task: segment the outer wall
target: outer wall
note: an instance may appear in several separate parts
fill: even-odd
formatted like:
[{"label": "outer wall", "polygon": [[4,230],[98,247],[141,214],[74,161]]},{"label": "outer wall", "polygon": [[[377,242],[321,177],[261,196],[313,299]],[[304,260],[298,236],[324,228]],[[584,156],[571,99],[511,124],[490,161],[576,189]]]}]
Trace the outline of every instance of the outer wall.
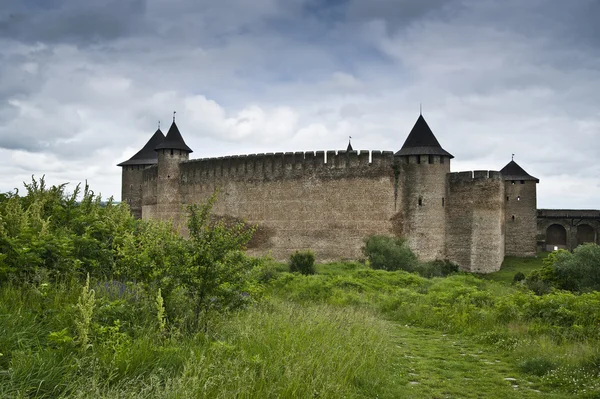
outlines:
[{"label": "outer wall", "polygon": [[129,205],[132,215],[137,218],[142,218],[142,185],[143,181],[142,176],[145,165],[135,165],[131,166],[122,166],[122,201],[127,203]]},{"label": "outer wall", "polygon": [[301,153],[212,160],[208,162],[185,162],[182,167],[181,201],[187,204],[205,201],[218,188],[218,199],[213,210],[216,215],[227,218],[245,219],[248,223],[258,225],[258,229],[248,251],[256,255],[269,254],[279,261],[286,261],[295,250],[311,249],[319,261],[361,258],[365,237],[372,234],[391,234],[391,218],[394,212],[394,192],[392,162],[392,154],[374,154],[372,163],[368,162],[368,152],[363,160],[355,152],[348,154],[341,152],[337,155],[329,153],[324,164],[324,153],[310,154],[306,157]]}]

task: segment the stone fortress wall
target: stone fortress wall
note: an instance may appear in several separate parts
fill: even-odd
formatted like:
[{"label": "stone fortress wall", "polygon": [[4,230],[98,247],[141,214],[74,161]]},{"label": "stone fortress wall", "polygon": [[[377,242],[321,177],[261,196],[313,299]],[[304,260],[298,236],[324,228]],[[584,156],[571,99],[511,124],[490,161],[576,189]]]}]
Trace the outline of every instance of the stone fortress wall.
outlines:
[{"label": "stone fortress wall", "polygon": [[[391,224],[390,219],[394,212],[392,152],[370,151],[319,151],[314,152],[277,153],[202,159],[180,162],[179,167],[178,188],[180,195],[179,212],[178,216],[173,215],[172,208],[162,208],[149,202],[144,204],[144,217],[182,220],[183,205],[204,202],[218,189],[218,197],[212,211],[218,216],[239,219],[258,226],[257,233],[251,244],[250,253],[257,254],[270,253],[275,259],[286,260],[295,249],[313,249],[320,260],[353,259],[360,257],[364,236],[390,231]],[[144,196],[152,196],[157,177],[152,170],[148,168]]]},{"label": "stone fortress wall", "polygon": [[[485,171],[449,173],[450,163],[448,159],[441,163],[439,157],[410,157],[402,162],[389,151],[318,151],[237,156],[179,161],[177,153],[173,159],[179,170],[169,169],[170,197],[157,195],[159,180],[159,165],[143,170],[143,218],[179,221],[181,227],[185,204],[205,202],[215,190],[220,190],[213,211],[217,216],[245,221],[258,227],[257,235],[248,251],[255,255],[271,254],[275,259],[286,260],[295,250],[312,249],[321,261],[361,258],[364,238],[372,234],[389,234],[407,238],[410,247],[424,260],[447,259],[458,263],[466,270],[486,272],[486,268],[498,269],[504,254],[504,210],[503,205],[504,185],[499,172]],[[173,202],[174,192],[178,192],[177,204]]]},{"label": "stone fortress wall", "polygon": [[496,171],[453,172],[446,175],[447,183],[446,240],[446,254],[449,259],[459,264],[463,269],[475,272],[491,272],[499,269],[505,255],[504,218],[504,205],[502,201],[505,190],[502,175]]},{"label": "stone fortress wall", "polygon": [[[499,269],[505,255],[534,256],[536,251],[536,180],[513,161],[499,171],[450,172],[451,154],[442,148],[423,118],[419,117],[400,151],[354,151],[349,144],[348,151],[293,152],[258,154],[189,160],[190,152],[174,121],[166,137],[159,129],[142,150],[123,164],[123,200],[129,203],[134,215],[146,219],[171,220],[185,234],[185,205],[204,202],[217,190],[218,194],[213,210],[216,216],[231,220],[243,220],[259,228],[249,246],[249,252],[254,255],[268,254],[283,262],[296,250],[311,249],[320,261],[361,258],[365,238],[373,233],[402,237],[421,260],[448,260],[458,263],[464,271],[491,272]],[[524,181],[511,180],[515,177],[523,176]]]}]

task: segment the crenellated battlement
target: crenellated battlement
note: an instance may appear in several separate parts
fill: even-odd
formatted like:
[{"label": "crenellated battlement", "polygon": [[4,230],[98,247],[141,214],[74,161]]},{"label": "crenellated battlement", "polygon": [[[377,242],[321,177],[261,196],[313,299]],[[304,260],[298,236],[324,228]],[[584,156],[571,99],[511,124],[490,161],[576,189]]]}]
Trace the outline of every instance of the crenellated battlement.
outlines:
[{"label": "crenellated battlement", "polygon": [[191,184],[221,179],[250,181],[255,180],[291,179],[309,176],[334,178],[346,176],[350,173],[356,176],[369,176],[373,174],[390,171],[393,164],[393,151],[366,151],[324,151],[267,153],[199,159],[180,162],[180,177],[182,184]]},{"label": "crenellated battlement", "polygon": [[474,170],[476,171],[471,171],[453,172],[448,174],[448,179],[451,183],[460,182],[469,182],[488,179],[502,181],[502,176],[499,171],[483,170]]}]

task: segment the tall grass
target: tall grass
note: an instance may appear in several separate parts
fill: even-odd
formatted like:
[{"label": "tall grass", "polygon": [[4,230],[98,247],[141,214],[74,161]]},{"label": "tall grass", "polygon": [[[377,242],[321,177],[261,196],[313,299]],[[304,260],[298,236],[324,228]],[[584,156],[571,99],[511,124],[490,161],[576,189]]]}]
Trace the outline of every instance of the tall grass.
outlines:
[{"label": "tall grass", "polygon": [[[94,316],[89,348],[83,351],[77,347],[74,323],[65,317],[73,314],[79,287],[57,286],[48,288],[48,296],[40,296],[34,287],[19,290],[8,288],[0,289],[2,316],[0,326],[0,360],[0,397],[28,397],[47,398],[62,397],[208,397],[215,398],[246,397],[250,398],[289,397],[366,397],[375,394],[381,397],[393,397],[394,388],[393,359],[393,346],[389,341],[390,323],[380,319],[369,309],[342,308],[321,304],[302,305],[278,300],[265,301],[245,311],[232,314],[217,322],[209,334],[199,333],[192,336],[183,336],[172,330],[168,336],[162,336],[152,322],[154,315],[144,310],[152,299],[137,295],[116,298],[98,288],[98,310]],[[138,307],[138,315],[130,314],[121,308],[123,303]],[[140,324],[135,328],[128,326],[133,319]]]},{"label": "tall grass", "polygon": [[600,391],[600,358],[598,349],[600,342],[600,291],[579,295],[568,292],[558,291],[540,297],[522,287],[512,287],[507,284],[484,280],[472,275],[460,274],[444,278],[427,279],[401,271],[391,272],[377,271],[354,267],[345,273],[340,273],[341,265],[332,265],[332,271],[313,276],[305,276],[284,274],[272,284],[272,294],[297,303],[317,303],[373,309],[392,321],[468,336],[475,341],[510,352],[520,363],[522,370],[542,377],[548,384],[578,392]]}]

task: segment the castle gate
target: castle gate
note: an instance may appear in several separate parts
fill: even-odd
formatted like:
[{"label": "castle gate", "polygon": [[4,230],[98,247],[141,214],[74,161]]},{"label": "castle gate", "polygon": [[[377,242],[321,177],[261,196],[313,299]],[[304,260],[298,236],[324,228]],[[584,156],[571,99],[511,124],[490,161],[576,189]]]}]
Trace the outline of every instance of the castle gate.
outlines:
[{"label": "castle gate", "polygon": [[600,210],[559,210],[539,209],[537,215],[537,221],[538,231],[537,238],[538,248],[547,251],[551,251],[557,248],[571,250],[584,243],[599,243],[598,236],[600,229]]}]

